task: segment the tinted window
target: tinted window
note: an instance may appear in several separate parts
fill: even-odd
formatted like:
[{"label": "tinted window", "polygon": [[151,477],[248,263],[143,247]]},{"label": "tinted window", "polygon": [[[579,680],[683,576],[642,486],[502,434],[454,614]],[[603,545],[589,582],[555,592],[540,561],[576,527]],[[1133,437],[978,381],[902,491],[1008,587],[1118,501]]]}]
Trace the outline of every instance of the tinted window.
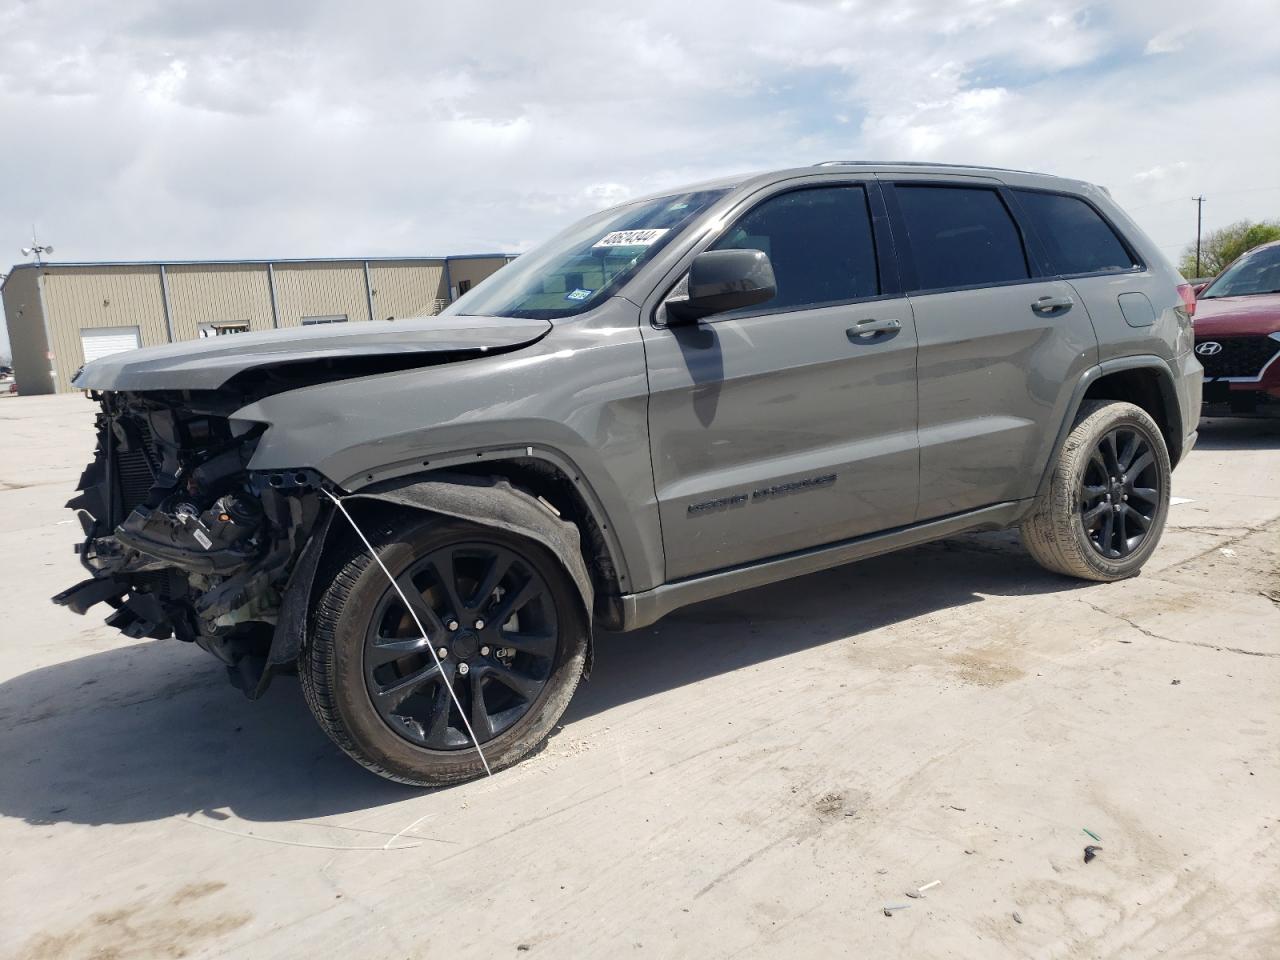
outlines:
[{"label": "tinted window", "polygon": [[989,284],[1028,278],[1029,272],[1025,252],[1017,229],[1001,198],[994,190],[965,188],[899,185],[896,192],[917,269],[917,290]]},{"label": "tinted window", "polygon": [[879,291],[872,229],[865,190],[859,185],[801,190],[778,195],[761,203],[732,225],[712,249],[758,249],[768,254],[774,268],[778,295],[764,305],[768,309],[789,309],[875,296]]},{"label": "tinted window", "polygon": [[1113,230],[1090,205],[1076,197],[1029,191],[1015,191],[1034,231],[1046,248],[1051,271],[1056,274],[1069,274],[1128,270],[1134,266],[1133,260]]}]

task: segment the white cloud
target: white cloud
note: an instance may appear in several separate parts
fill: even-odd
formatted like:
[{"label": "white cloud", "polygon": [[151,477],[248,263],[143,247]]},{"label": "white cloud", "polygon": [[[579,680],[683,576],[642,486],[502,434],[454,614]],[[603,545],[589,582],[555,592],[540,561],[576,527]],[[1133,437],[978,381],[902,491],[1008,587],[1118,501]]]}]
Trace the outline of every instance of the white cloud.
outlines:
[{"label": "white cloud", "polygon": [[1160,164],[1133,174],[1132,180],[1141,184],[1163,182],[1187,170],[1189,165],[1186,161],[1175,161],[1167,164]]},{"label": "white cloud", "polygon": [[1161,32],[1148,39],[1143,52],[1147,55],[1157,55],[1177,52],[1183,49],[1186,37],[1186,28],[1175,27]]},{"label": "white cloud", "polygon": [[0,263],[16,258],[33,220],[66,259],[169,258],[437,253],[520,248],[588,211],[630,196],[723,174],[844,157],[931,159],[1041,169],[1107,183],[1170,252],[1189,236],[1182,195],[1207,194],[1206,222],[1276,214],[1280,193],[1225,196],[1232,190],[1280,185],[1273,158],[1280,152],[1280,128],[1264,122],[1280,99],[1280,25],[1262,0],[1226,0],[1208,15],[1187,0],[1139,0],[1123,4],[1074,0],[848,0],[838,3],[773,0],[659,0],[621,12],[581,0],[554,5],[476,1],[442,7],[406,0],[357,5],[332,0],[120,0],[106,7],[81,0],[53,4],[19,0],[0,11]]}]

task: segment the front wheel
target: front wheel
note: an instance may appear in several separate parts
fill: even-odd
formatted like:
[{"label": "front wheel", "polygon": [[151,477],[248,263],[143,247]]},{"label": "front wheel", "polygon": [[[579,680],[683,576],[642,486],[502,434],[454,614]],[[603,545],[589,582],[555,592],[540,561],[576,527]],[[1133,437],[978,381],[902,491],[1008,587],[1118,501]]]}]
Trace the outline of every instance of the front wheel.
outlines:
[{"label": "front wheel", "polygon": [[581,676],[586,656],[588,629],[580,599],[559,561],[543,546],[501,530],[426,515],[384,525],[370,540],[399,586],[398,592],[361,544],[352,543],[317,606],[311,639],[298,662],[304,693],[316,720],[336,744],[360,763],[388,779],[420,786],[440,786],[481,776],[485,769],[476,742],[493,772],[518,761],[544,740],[567,706]]},{"label": "front wheel", "polygon": [[1095,581],[1115,581],[1136,575],[1155,549],[1163,530],[1169,505],[1171,465],[1163,435],[1151,416],[1134,404],[1114,401],[1091,401],[1084,404],[1054,466],[1049,488],[1019,527],[1024,544],[1038,564],[1054,572]]}]

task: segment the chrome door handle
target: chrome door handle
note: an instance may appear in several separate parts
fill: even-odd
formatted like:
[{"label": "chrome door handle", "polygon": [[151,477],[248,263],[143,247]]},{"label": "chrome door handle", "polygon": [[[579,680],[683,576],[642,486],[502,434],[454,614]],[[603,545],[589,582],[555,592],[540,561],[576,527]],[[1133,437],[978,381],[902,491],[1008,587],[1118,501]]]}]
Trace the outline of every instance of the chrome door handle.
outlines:
[{"label": "chrome door handle", "polygon": [[1031,308],[1037,312],[1046,313],[1067,309],[1074,305],[1074,299],[1069,296],[1061,296],[1057,297],[1049,296],[1045,296],[1038,299],[1031,304]]},{"label": "chrome door handle", "polygon": [[852,341],[867,340],[880,333],[891,333],[899,331],[902,325],[900,319],[869,319],[857,322],[846,330],[847,337]]}]

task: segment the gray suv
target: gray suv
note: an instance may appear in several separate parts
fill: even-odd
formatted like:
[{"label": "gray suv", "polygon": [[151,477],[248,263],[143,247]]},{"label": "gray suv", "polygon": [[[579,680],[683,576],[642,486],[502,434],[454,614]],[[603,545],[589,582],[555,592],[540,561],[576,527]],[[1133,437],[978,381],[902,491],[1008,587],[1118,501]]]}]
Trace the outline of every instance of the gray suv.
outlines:
[{"label": "gray suv", "polygon": [[683,605],[943,537],[1017,526],[1034,559],[1055,573],[1105,582],[1135,575],[1156,547],[1167,516],[1171,469],[1193,446],[1202,384],[1192,347],[1192,291],[1102,188],[1054,177],[988,168],[841,162],[689,186],[593,214],[515,261],[431,319],[271,331],[139,350],[88,363],[74,380],[100,403],[97,451],[72,502],[86,533],[78,554],[91,576],[54,599],[79,614],[100,601],[114,608],[107,622],[134,637],[178,637],[220,657],[237,687],[256,699],[277,673],[296,671],[317,721],[342,749],[377,774],[414,785],[454,783],[515,762],[546,738],[591,664],[593,630],[635,630]]}]

